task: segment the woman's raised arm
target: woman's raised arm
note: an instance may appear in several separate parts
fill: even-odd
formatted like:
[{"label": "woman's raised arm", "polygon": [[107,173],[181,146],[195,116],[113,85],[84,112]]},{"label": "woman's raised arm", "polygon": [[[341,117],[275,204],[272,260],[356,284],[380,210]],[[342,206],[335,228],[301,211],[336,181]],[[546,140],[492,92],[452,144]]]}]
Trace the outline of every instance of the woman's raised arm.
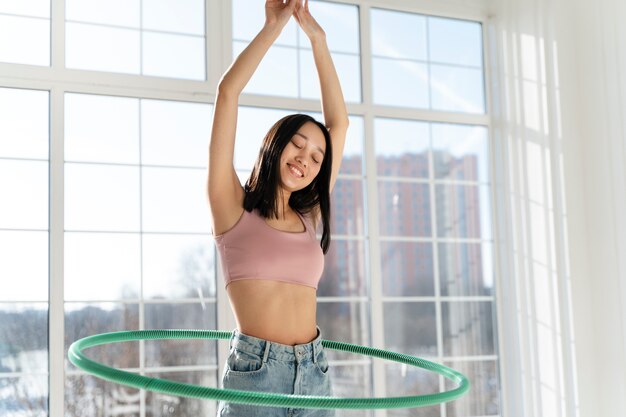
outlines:
[{"label": "woman's raised arm", "polygon": [[289,0],[285,3],[280,0],[266,0],[265,8],[266,16],[265,26],[235,60],[222,77],[218,86],[213,118],[209,147],[208,176],[207,187],[209,206],[213,221],[213,232],[217,235],[229,230],[237,221],[242,213],[244,192],[237,177],[233,162],[239,97],[265,55],[293,14],[298,0]]},{"label": "woman's raised arm", "polygon": [[332,191],[338,175],[342,159],[346,136],[349,123],[348,114],[339,80],[326,40],[326,33],[312,16],[309,10],[308,0],[303,5],[298,1],[295,8],[294,16],[302,29],[308,37],[311,43],[315,63],[320,83],[322,108],[324,122],[330,133],[332,144],[332,150],[333,156],[330,189]]}]

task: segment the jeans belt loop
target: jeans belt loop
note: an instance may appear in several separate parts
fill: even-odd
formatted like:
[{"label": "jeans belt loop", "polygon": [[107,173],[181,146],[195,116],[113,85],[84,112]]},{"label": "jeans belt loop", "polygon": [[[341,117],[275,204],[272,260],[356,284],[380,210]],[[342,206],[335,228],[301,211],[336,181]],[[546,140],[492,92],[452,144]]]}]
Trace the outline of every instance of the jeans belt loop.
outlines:
[{"label": "jeans belt loop", "polygon": [[266,341],[265,344],[264,352],[262,362],[263,360],[263,363],[267,362],[268,357],[269,355],[271,344],[271,342],[270,341]]},{"label": "jeans belt loop", "polygon": [[237,333],[237,329],[236,329],[232,331],[231,337],[229,343],[229,350],[232,350],[233,344],[235,338]]}]

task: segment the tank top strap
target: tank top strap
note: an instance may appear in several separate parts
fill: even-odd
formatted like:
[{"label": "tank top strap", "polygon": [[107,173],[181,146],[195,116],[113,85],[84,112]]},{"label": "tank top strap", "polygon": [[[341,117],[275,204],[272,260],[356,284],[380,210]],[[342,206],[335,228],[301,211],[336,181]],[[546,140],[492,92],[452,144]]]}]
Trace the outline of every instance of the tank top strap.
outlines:
[{"label": "tank top strap", "polygon": [[306,231],[307,231],[310,235],[315,236],[315,231],[312,223],[308,216],[302,215],[299,211],[295,210],[297,214],[300,218],[305,226]]}]

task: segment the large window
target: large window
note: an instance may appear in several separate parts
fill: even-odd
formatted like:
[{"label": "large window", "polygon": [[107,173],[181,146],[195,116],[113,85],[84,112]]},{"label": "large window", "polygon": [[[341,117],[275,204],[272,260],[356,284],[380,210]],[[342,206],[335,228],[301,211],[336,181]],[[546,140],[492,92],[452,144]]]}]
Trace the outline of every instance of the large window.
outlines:
[{"label": "large window", "polygon": [[[231,321],[213,244],[205,198],[207,147],[215,88],[222,69],[249,43],[263,23],[263,1],[166,0],[30,2],[0,3],[0,414],[12,416],[183,416],[215,414],[215,403],[128,389],[90,376],[72,366],[65,358],[69,343],[86,335],[117,330],[187,328],[230,330]],[[318,321],[325,338],[379,347],[424,357],[458,369],[470,378],[473,388],[465,398],[443,406],[382,412],[389,416],[495,416],[500,414],[491,200],[490,141],[484,77],[482,22],[415,10],[411,2],[394,10],[372,7],[368,1],[311,1],[311,10],[324,28],[350,111],[350,126],[340,174],[332,196],[332,242],[319,288]],[[267,55],[241,97],[234,164],[242,183],[248,178],[264,134],[282,116],[300,111],[321,119],[318,82],[309,41],[292,20]],[[184,341],[144,341],[89,349],[88,355],[107,364],[141,374],[218,387],[225,350],[218,342]],[[452,387],[441,377],[361,356],[330,351],[334,394],[342,396],[390,396],[438,392]],[[368,411],[341,411],[340,416],[374,416]]]}]

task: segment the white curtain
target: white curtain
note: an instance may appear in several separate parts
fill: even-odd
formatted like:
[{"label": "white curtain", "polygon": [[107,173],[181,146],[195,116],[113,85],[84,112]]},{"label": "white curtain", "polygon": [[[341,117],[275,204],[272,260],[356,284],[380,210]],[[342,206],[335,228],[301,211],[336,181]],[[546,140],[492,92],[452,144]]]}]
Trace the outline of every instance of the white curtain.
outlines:
[{"label": "white curtain", "polygon": [[509,416],[596,416],[625,415],[626,393],[625,375],[626,315],[626,51],[626,2],[619,0],[495,0],[489,4],[491,17],[487,28],[490,60],[495,165],[500,287],[500,331],[503,395],[502,414]]}]

